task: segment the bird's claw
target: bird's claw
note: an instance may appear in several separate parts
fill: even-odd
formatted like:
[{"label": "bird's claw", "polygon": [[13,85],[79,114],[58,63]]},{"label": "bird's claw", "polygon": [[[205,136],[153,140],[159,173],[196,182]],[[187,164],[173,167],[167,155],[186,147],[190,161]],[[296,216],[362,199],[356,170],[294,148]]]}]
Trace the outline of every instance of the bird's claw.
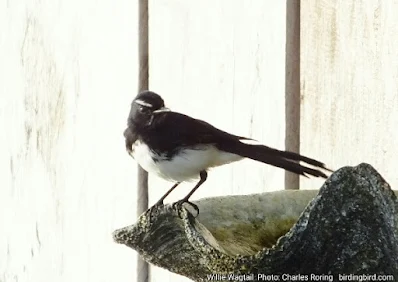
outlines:
[{"label": "bird's claw", "polygon": [[190,206],[194,208],[197,213],[196,218],[199,214],[199,209],[197,205],[187,200],[183,199],[178,201],[173,204],[173,208],[177,210],[178,213],[180,218],[182,219],[181,213],[180,212],[182,208],[184,203],[186,203],[190,205]]},{"label": "bird's claw", "polygon": [[152,216],[152,214],[158,210],[163,206],[164,206],[163,200],[159,200],[159,201],[152,205],[146,212],[151,216]]},{"label": "bird's claw", "polygon": [[163,200],[160,200],[156,202],[153,206],[153,207],[162,206],[164,205]]}]

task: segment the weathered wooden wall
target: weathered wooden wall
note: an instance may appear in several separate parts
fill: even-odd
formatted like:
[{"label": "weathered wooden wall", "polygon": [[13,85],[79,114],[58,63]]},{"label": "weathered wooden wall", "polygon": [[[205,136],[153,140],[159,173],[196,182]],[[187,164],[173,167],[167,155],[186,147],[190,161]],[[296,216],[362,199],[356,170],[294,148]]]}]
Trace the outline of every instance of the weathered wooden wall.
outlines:
[{"label": "weathered wooden wall", "polygon": [[[226,0],[216,1],[154,0],[149,2],[149,87],[163,96],[167,106],[174,110],[205,120],[222,129],[240,135],[251,137],[275,147],[285,148],[285,59],[286,37],[286,1],[252,1]],[[244,161],[210,171],[207,182],[193,195],[192,199],[211,196],[233,194],[245,194],[284,189],[284,171],[249,160]],[[171,184],[150,176],[149,195],[151,205],[168,189]],[[164,270],[151,267],[151,281],[188,281]],[[194,183],[186,183],[178,187],[170,196],[169,201],[180,199],[193,187]]]},{"label": "weathered wooden wall", "polygon": [[[317,1],[302,1],[301,6],[301,151],[310,152],[313,156],[326,160],[335,168],[347,165],[355,165],[361,162],[368,162],[378,169],[392,186],[398,189],[397,159],[398,147],[398,0],[344,1],[315,0]],[[301,188],[319,188],[320,181],[302,179]]]},{"label": "weathered wooden wall", "polygon": [[[0,170],[3,175],[0,192],[0,281],[138,281],[133,251],[112,242],[111,233],[115,228],[132,223],[136,217],[136,166],[125,153],[122,135],[130,102],[137,90],[138,66],[138,1],[43,1],[29,0],[18,2],[0,0],[0,117],[2,132],[0,136]],[[393,186],[398,187],[398,177],[394,170],[398,138],[398,0],[342,1],[313,0],[293,1],[236,0],[202,1],[170,0],[149,0],[149,87],[163,96],[172,109],[209,121],[219,128],[255,139],[278,148],[300,148],[301,153],[323,160],[335,168],[364,161],[373,164]],[[246,160],[210,171],[208,180],[193,198],[230,194],[246,194],[294,187],[297,179],[286,176],[282,170]],[[149,204],[153,204],[171,184],[151,176],[149,186]],[[183,278],[151,266],[150,281],[188,281]],[[193,184],[183,184],[170,197],[169,202],[178,199],[188,193]],[[300,179],[301,188],[319,188],[321,181]],[[297,49],[301,55],[298,64]]]},{"label": "weathered wooden wall", "polygon": [[137,4],[133,1],[126,0],[116,2],[108,0],[90,1],[34,1],[0,1],[0,180],[0,282],[97,281],[135,281],[134,252],[113,242],[111,233],[114,229],[131,223],[136,216],[135,211],[135,166],[126,155],[122,133],[125,127],[129,104],[137,89]]}]

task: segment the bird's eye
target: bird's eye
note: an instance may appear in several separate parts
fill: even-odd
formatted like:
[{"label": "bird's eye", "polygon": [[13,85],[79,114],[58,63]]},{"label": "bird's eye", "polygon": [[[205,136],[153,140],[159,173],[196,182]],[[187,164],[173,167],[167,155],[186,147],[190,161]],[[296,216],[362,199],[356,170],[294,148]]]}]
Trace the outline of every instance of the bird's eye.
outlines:
[{"label": "bird's eye", "polygon": [[149,109],[147,107],[141,106],[140,105],[139,110],[141,113],[148,113],[149,111]]}]

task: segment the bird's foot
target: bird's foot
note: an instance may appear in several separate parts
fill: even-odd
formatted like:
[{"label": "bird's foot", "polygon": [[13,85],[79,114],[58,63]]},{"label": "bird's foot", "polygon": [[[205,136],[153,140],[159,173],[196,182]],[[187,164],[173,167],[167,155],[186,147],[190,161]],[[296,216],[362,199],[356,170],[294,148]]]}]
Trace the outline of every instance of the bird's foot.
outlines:
[{"label": "bird's foot", "polygon": [[197,213],[195,217],[197,217],[199,214],[199,209],[197,205],[191,202],[186,199],[183,199],[178,201],[173,204],[173,208],[175,208],[176,209],[178,213],[180,218],[182,218],[180,212],[182,208],[184,203],[186,203],[190,205],[190,206],[194,208]]},{"label": "bird's foot", "polygon": [[153,206],[154,207],[163,206],[164,205],[163,200],[164,199],[160,199],[160,200],[156,202]]},{"label": "bird's foot", "polygon": [[164,206],[163,200],[159,200],[159,201],[152,205],[146,212],[151,216],[163,206]]}]

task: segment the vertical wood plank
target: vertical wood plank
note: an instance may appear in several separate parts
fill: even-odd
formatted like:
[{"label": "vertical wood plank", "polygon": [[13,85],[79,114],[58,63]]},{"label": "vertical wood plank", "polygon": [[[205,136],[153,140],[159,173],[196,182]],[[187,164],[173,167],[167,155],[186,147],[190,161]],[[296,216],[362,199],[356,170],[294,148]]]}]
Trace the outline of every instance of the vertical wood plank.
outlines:
[{"label": "vertical wood plank", "polygon": [[[138,53],[139,55],[138,92],[148,89],[148,62],[149,56],[148,51],[148,0],[139,0],[139,23],[138,25],[139,33],[138,43],[139,41]],[[141,214],[148,209],[148,173],[138,165],[138,172],[137,179],[138,177],[137,190],[137,215]],[[149,267],[147,263],[137,255],[137,281],[147,282],[149,278]]]},{"label": "vertical wood plank", "polygon": [[135,217],[136,183],[136,165],[125,152],[123,135],[130,102],[137,90],[138,5],[135,1],[125,0],[116,2],[108,0],[86,1],[63,0],[45,1],[30,0],[26,1],[0,1],[0,126],[0,169],[1,173],[0,206],[0,281],[85,281],[132,281],[136,279],[134,253],[128,248],[115,244],[112,239],[112,230],[132,223]]},{"label": "vertical wood plank", "polygon": [[[267,145],[283,149],[285,145],[285,104],[286,1],[271,2],[260,0],[249,1],[229,0],[210,1],[156,0],[149,2],[149,41],[150,65],[149,81],[150,89],[162,95],[169,108],[207,121],[219,128],[235,134],[254,138]],[[283,170],[249,160],[211,170],[205,184],[193,195],[192,199],[218,195],[243,194],[284,189],[284,174]],[[154,203],[172,184],[149,175],[149,190],[150,203]],[[183,278],[160,269],[151,267],[151,281],[188,281]],[[195,183],[185,183],[180,186],[170,195],[166,203],[180,199],[188,193]]]},{"label": "vertical wood plank", "polygon": [[[300,0],[291,0],[286,2],[286,63],[285,73],[286,101],[286,129],[285,146],[286,150],[299,153],[300,151]],[[299,189],[299,175],[288,172],[285,173],[285,189]]]},{"label": "vertical wood plank", "polygon": [[[328,163],[334,168],[366,162],[374,166],[396,190],[398,186],[398,176],[396,172],[396,157],[398,153],[398,37],[398,1],[391,0],[383,1],[337,1],[318,0],[314,1],[302,1],[301,34],[301,73],[302,102],[301,121],[301,144],[302,152],[306,152]],[[303,179],[300,187],[319,188],[321,183]]]}]

